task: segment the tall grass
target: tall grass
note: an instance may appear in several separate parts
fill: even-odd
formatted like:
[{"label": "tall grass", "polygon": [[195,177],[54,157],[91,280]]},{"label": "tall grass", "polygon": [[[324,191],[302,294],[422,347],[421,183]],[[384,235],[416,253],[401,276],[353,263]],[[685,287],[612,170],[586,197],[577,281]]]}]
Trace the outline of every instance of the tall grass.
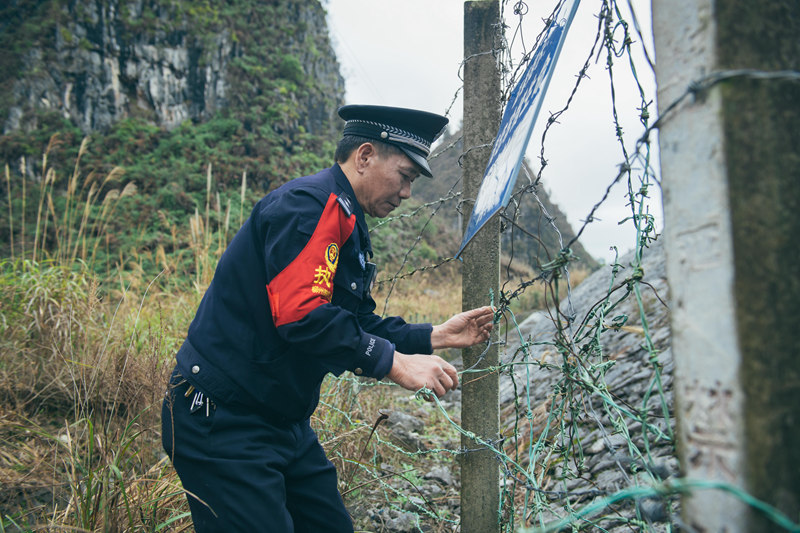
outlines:
[{"label": "tall grass", "polygon": [[[0,531],[59,530],[94,531],[153,531],[189,528],[188,509],[179,482],[160,452],[159,429],[160,403],[175,351],[200,295],[190,288],[176,295],[164,291],[165,272],[147,280],[135,279],[140,272],[122,270],[123,260],[104,271],[94,260],[122,199],[138,193],[134,183],[122,183],[123,171],[119,167],[102,176],[94,172],[82,175],[79,162],[89,146],[85,140],[63,189],[58,188],[57,169],[49,168],[45,151],[39,176],[28,186],[30,166],[21,162],[19,177],[6,166],[9,224],[9,257],[0,260],[0,477]],[[25,211],[36,205],[33,244],[27,241]]]},{"label": "tall grass", "polygon": [[101,298],[102,287],[89,269],[71,269],[61,265],[18,260],[0,262],[0,346],[4,355],[0,367],[0,431],[4,452],[0,457],[0,478],[4,479],[0,509],[0,522],[7,529],[15,524],[20,528],[68,526],[90,531],[150,531],[183,513],[180,487],[168,468],[159,461],[158,410],[179,325],[172,309],[165,314],[144,307],[156,294],[122,295],[113,306]]},{"label": "tall grass", "polygon": [[[165,248],[118,250],[119,259],[108,261],[114,251],[105,250],[105,262],[99,263],[101,246],[107,247],[123,200],[139,195],[135,182],[124,182],[124,170],[118,167],[107,173],[83,172],[81,162],[91,145],[84,139],[68,173],[49,166],[48,153],[59,141],[53,136],[37,170],[22,160],[15,173],[7,164],[5,170],[8,205],[8,255],[0,261],[0,493],[0,532],[43,530],[96,531],[176,531],[192,529],[183,489],[160,446],[160,405],[176,351],[229,236],[232,203],[228,201],[223,213],[219,192],[214,191],[211,165],[207,170],[204,214],[194,213],[186,228],[172,224],[164,211],[159,212],[160,225],[169,232],[173,254],[167,254]],[[148,275],[142,262],[154,253],[163,271]],[[181,253],[191,253],[191,277],[180,269]],[[244,209],[246,178],[243,174],[239,208]]]},{"label": "tall grass", "polygon": [[[159,229],[168,235],[166,247],[161,240],[155,249],[112,250],[109,242],[125,197],[135,199],[140,192],[119,167],[105,173],[82,171],[81,162],[91,146],[84,140],[66,178],[48,162],[48,153],[58,140],[53,137],[34,176],[32,166],[22,161],[17,174],[5,166],[8,207],[8,256],[0,261],[0,514],[0,531],[178,531],[192,528],[183,489],[160,448],[160,404],[175,353],[230,235],[232,206],[215,191],[211,164],[206,171],[205,201],[183,225],[171,222],[169,212],[157,211]],[[339,471],[342,492],[349,507],[362,514],[360,523],[369,525],[365,509],[408,506],[417,490],[417,471],[427,463],[453,463],[450,455],[416,456],[391,443],[379,422],[383,411],[409,399],[407,392],[346,377],[326,380],[322,403],[312,420],[320,439]],[[386,311],[418,322],[440,322],[461,309],[460,271],[455,263],[397,281]],[[239,226],[245,217],[247,177],[243,172],[239,200]],[[431,524],[438,520],[434,502],[426,502],[421,512]],[[162,272],[149,274],[143,263],[152,256]],[[379,285],[374,294],[381,310],[387,291]],[[431,431],[446,435],[449,425],[432,423]],[[380,279],[386,279],[398,269],[386,267]],[[191,269],[181,267],[187,253]],[[36,213],[32,223],[24,215]]]},{"label": "tall grass", "polygon": [[[122,168],[116,167],[101,178],[94,171],[82,178],[80,171],[80,161],[88,148],[88,138],[82,142],[72,173],[67,178],[66,186],[63,191],[55,189],[58,178],[56,169],[48,167],[48,154],[57,141],[56,135],[51,140],[42,158],[42,163],[36,179],[39,185],[37,198],[29,199],[28,172],[32,170],[23,157],[20,166],[19,180],[13,180],[7,164],[5,170],[8,198],[9,238],[9,250],[11,258],[29,259],[34,263],[41,261],[52,261],[61,265],[73,264],[79,259],[93,267],[97,249],[122,199],[137,194],[137,188],[135,182],[127,182],[119,189],[124,172]],[[36,201],[37,206],[33,244],[28,243],[26,216],[30,199]],[[15,233],[15,215],[11,199],[18,196],[21,207],[18,212],[19,222]]]}]

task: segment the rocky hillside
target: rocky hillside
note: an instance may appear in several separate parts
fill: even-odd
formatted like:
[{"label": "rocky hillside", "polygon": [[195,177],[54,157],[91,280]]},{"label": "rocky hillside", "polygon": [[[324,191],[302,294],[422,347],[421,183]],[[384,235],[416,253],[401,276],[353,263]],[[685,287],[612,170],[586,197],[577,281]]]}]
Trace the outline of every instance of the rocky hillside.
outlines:
[{"label": "rocky hillside", "polygon": [[[267,120],[280,133],[300,130],[320,134],[333,134],[339,128],[332,120],[336,105],[341,102],[344,86],[325,31],[325,13],[318,2],[266,1],[209,2],[140,0],[74,1],[42,0],[34,1],[13,0],[2,8],[0,34],[5,49],[13,51],[3,59],[3,95],[0,110],[4,132],[36,129],[39,112],[53,111],[75,123],[83,133],[106,131],[122,119],[138,116],[157,126],[173,129],[187,120],[206,121],[224,109],[234,115],[246,114],[261,124]],[[281,107],[292,105],[295,116],[278,117]],[[266,115],[271,108],[276,116]]]},{"label": "rocky hillside", "polygon": [[[621,258],[613,292],[609,292],[610,268],[599,269],[573,290],[569,301],[562,302],[562,312],[577,319],[567,328],[568,340],[580,356],[559,353],[551,343],[560,341],[551,314],[537,311],[519,325],[519,332],[512,331],[502,354],[503,363],[527,362],[502,376],[500,388],[501,416],[505,435],[517,435],[507,441],[506,453],[527,465],[532,444],[546,431],[550,434],[536,460],[548,464],[547,475],[542,476],[541,499],[545,504],[541,517],[547,523],[568,515],[566,508],[582,509],[633,487],[652,487],[680,473],[671,435],[674,429],[673,360],[671,350],[667,285],[662,241],[657,241],[644,250],[641,271],[642,313],[627,281],[636,276],[633,252]],[[668,531],[669,524],[680,523],[677,498],[644,498],[621,499],[608,507],[599,506],[594,523],[614,533],[628,532],[637,519],[647,524],[650,531]],[[654,351],[646,349],[646,335],[650,338]],[[524,342],[527,352],[519,349]]]},{"label": "rocky hillside", "polygon": [[11,52],[0,56],[0,118],[4,133],[0,141],[0,159],[16,168],[24,155],[30,163],[26,171],[33,176],[53,133],[59,132],[59,144],[51,148],[50,163],[69,162],[84,136],[91,134],[91,142],[83,160],[88,170],[107,172],[117,165],[125,167],[127,180],[136,182],[140,192],[159,194],[184,208],[204,205],[205,199],[192,194],[204,192],[206,167],[210,164],[218,171],[214,181],[235,189],[243,172],[247,172],[251,186],[263,190],[327,163],[340,126],[335,110],[343,102],[344,84],[326,30],[325,12],[319,2],[240,0],[222,3],[213,2],[138,0],[13,0],[0,9],[0,46]]},{"label": "rocky hillside", "polygon": [[[147,275],[162,270],[156,255],[172,259],[169,267],[190,275],[196,266],[187,242],[198,235],[234,226],[264,192],[288,180],[329,165],[340,123],[335,110],[343,103],[344,83],[326,31],[326,14],[319,1],[268,0],[233,0],[228,2],[135,0],[12,0],[0,6],[0,66],[0,162],[9,165],[11,177],[0,186],[11,203],[0,215],[0,252],[9,256],[11,240],[19,251],[32,246],[22,238],[34,236],[38,198],[31,194],[53,194],[43,241],[52,246],[67,234],[80,235],[79,228],[60,227],[55,222],[75,220],[61,214],[86,204],[89,227],[97,225],[101,203],[119,201],[103,235],[82,237],[95,262],[103,266],[124,265],[131,256]],[[189,231],[196,212],[206,213],[200,233]]]},{"label": "rocky hillside", "polygon": [[[86,243],[102,265],[123,263],[125,254],[140,257],[140,266],[146,273],[161,271],[156,255],[179,258],[170,262],[177,270],[189,273],[196,267],[186,244],[175,238],[183,232],[187,241],[194,213],[209,213],[203,223],[234,227],[258,197],[285,181],[329,165],[341,124],[335,111],[343,101],[344,85],[326,30],[325,10],[319,1],[301,2],[290,0],[231,0],[223,3],[185,0],[11,0],[0,7],[0,46],[11,52],[0,56],[0,162],[9,164],[12,178],[1,184],[11,201],[11,209],[0,209],[0,251],[8,252],[11,229],[34,236],[35,227],[24,232],[7,213],[15,213],[30,225],[37,219],[36,202],[25,199],[45,178],[43,153],[52,174],[53,219],[70,220],[59,215],[75,203],[104,201],[112,191],[125,191],[100,245]],[[540,205],[528,193],[512,215],[518,224],[509,224],[504,235],[504,251],[525,273],[550,259],[561,247]],[[414,258],[428,264],[454,254],[462,233],[457,197],[444,204]],[[423,201],[443,197],[451,187],[460,190],[459,142],[433,160],[437,180],[419,180],[414,194]],[[413,240],[419,233],[414,221],[403,221],[409,227],[375,233],[378,248],[389,261],[401,260],[405,252],[391,235],[407,230]],[[567,242],[574,234],[541,190],[538,196]],[[52,243],[77,228],[62,228],[47,223],[44,242]],[[597,266],[578,243],[572,249],[585,267]],[[30,183],[23,188],[14,177],[24,174]],[[96,195],[70,198],[69,186],[78,194]],[[97,217],[90,208],[87,222]]]}]

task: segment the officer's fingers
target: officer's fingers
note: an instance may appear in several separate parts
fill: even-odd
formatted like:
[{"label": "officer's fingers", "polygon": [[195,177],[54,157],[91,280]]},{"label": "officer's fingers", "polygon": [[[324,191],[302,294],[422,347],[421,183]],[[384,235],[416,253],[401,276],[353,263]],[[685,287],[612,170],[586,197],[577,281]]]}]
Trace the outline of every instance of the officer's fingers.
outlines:
[{"label": "officer's fingers", "polygon": [[[443,394],[441,385],[438,380],[434,377],[429,377],[424,384],[424,388],[429,390],[438,397],[441,397]],[[431,395],[424,395],[423,397],[428,401],[432,401],[433,399]]]},{"label": "officer's fingers", "polygon": [[431,390],[437,397],[441,397],[446,391],[441,381],[442,373],[440,368],[435,364],[428,367],[424,383],[425,388]]},{"label": "officer's fingers", "polygon": [[444,372],[440,375],[439,382],[443,387],[445,393],[453,389],[453,380],[450,375]]},{"label": "officer's fingers", "polygon": [[487,306],[480,309],[479,319],[483,323],[487,321],[493,321],[494,315],[494,311],[492,307]]},{"label": "officer's fingers", "polygon": [[484,306],[486,307],[477,308],[470,311],[470,318],[476,320],[479,324],[484,325],[485,323],[493,321],[494,311],[493,313],[493,308],[489,306]]},{"label": "officer's fingers", "polygon": [[458,379],[458,374],[455,368],[450,363],[445,363],[442,368],[444,371],[446,376],[450,379],[451,383],[450,390],[455,389],[458,385],[459,380]]}]

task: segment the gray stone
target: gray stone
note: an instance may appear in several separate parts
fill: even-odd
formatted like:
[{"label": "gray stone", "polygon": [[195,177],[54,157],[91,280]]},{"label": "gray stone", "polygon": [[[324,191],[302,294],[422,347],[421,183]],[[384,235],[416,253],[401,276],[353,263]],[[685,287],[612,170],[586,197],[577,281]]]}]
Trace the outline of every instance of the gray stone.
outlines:
[{"label": "gray stone", "polygon": [[421,487],[421,492],[428,500],[432,500],[437,499],[444,495],[445,493],[444,489],[436,482],[430,482],[432,483],[427,483]]},{"label": "gray stone", "polygon": [[[85,133],[105,130],[118,121],[132,115],[143,117],[158,126],[171,129],[190,119],[197,121],[206,120],[228,104],[229,93],[228,72],[232,61],[243,53],[241,46],[226,27],[198,39],[185,19],[170,20],[170,35],[161,30],[135,30],[130,27],[141,21],[145,7],[141,2],[126,4],[124,11],[117,8],[117,2],[96,2],[88,0],[61,3],[60,27],[55,31],[54,49],[46,51],[35,46],[29,49],[22,59],[24,76],[14,82],[6,123],[2,125],[4,133],[36,126],[34,109],[54,110],[73,121]],[[307,45],[306,34],[326,25],[324,10],[312,3],[297,2],[286,16],[302,30],[290,34],[284,49],[275,52],[294,55],[309,75],[328,91],[344,92],[344,86],[335,57]],[[325,98],[311,90],[304,100],[294,102],[302,111],[293,127],[314,133],[329,122],[330,110],[324,105]],[[169,11],[157,2],[148,6],[161,21],[165,21]]]},{"label": "gray stone", "polygon": [[417,525],[418,518],[416,514],[411,512],[406,512],[398,515],[398,516],[387,521],[385,526],[387,531],[395,533],[411,533],[417,531]]},{"label": "gray stone", "polygon": [[662,499],[648,498],[638,502],[638,506],[643,518],[648,522],[663,522],[668,519],[668,515],[665,503]]},{"label": "gray stone", "polygon": [[609,450],[613,451],[627,443],[627,439],[625,436],[618,434],[614,434],[604,438],[597,439],[587,451],[590,453],[595,454],[599,453],[605,450]]},{"label": "gray stone", "polygon": [[390,439],[403,448],[409,451],[413,452],[426,450],[427,448],[418,432],[424,430],[424,423],[420,418],[398,411],[392,411],[383,425],[389,432]]},{"label": "gray stone", "polygon": [[442,466],[437,466],[423,476],[424,479],[433,480],[438,482],[445,486],[450,486],[454,484],[452,475],[448,467]]},{"label": "gray stone", "polygon": [[403,506],[403,509],[407,511],[416,511],[421,508],[424,508],[426,504],[424,499],[417,496],[410,496]]},{"label": "gray stone", "polygon": [[[654,479],[665,479],[678,471],[672,442],[657,439],[652,429],[646,431],[650,452],[649,458],[644,446],[644,434],[638,411],[646,407],[647,423],[665,433],[673,426],[672,362],[668,310],[655,294],[665,301],[668,297],[662,245],[656,241],[643,255],[644,280],[650,285],[640,285],[649,333],[657,353],[661,382],[669,418],[663,419],[660,392],[653,384],[655,370],[648,353],[643,347],[645,339],[635,298],[630,297],[619,303],[603,323],[609,325],[615,316],[628,316],[625,328],[609,329],[602,335],[602,354],[585,355],[585,366],[605,364],[605,369],[582,377],[588,380],[599,378],[597,385],[605,383],[612,401],[628,413],[619,412],[613,405],[604,403],[600,394],[584,392],[581,396],[583,411],[563,413],[563,422],[569,426],[574,422],[578,428],[572,440],[583,446],[585,461],[579,474],[574,469],[575,450],[570,452],[570,459],[553,469],[555,479],[567,479],[554,485],[554,490],[568,490],[567,498],[574,504],[587,505],[586,498],[602,494],[607,495],[630,486],[652,484]],[[511,336],[502,356],[504,362],[528,360],[533,364],[513,366],[513,373],[516,389],[508,372],[502,374],[500,385],[503,417],[506,435],[513,433],[515,392],[523,410],[520,414],[523,421],[528,401],[526,394],[530,390],[531,411],[541,406],[545,417],[552,406],[547,403],[564,377],[562,356],[550,345],[535,343],[552,340],[557,332],[548,313],[535,312],[520,324],[521,337],[530,343],[525,354],[520,351],[517,336]],[[572,291],[571,300],[579,321],[588,309],[605,298],[609,285],[608,270],[593,274]],[[625,521],[636,517],[636,506],[628,501],[614,508],[620,517],[618,522],[603,522],[603,527],[610,531],[631,530]],[[671,511],[654,501],[643,503],[652,522],[662,521],[662,513],[669,519]],[[616,283],[620,284],[631,271],[622,270]],[[620,265],[630,265],[632,256],[619,259]],[[645,395],[649,390],[650,396],[645,407]],[[627,432],[619,431],[623,424]],[[539,363],[553,366],[543,368]]]},{"label": "gray stone", "polygon": [[419,418],[409,414],[399,411],[391,411],[387,420],[383,424],[393,430],[402,430],[408,432],[421,432],[424,428],[424,422]]}]

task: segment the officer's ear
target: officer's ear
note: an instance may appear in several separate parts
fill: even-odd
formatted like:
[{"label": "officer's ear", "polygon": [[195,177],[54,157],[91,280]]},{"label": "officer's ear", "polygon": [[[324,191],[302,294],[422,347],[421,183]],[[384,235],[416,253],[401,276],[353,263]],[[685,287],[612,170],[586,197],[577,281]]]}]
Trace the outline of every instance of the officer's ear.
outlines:
[{"label": "officer's ear", "polygon": [[377,156],[377,148],[370,142],[365,142],[358,147],[355,152],[355,160],[356,168],[360,170],[367,167],[372,159]]}]

